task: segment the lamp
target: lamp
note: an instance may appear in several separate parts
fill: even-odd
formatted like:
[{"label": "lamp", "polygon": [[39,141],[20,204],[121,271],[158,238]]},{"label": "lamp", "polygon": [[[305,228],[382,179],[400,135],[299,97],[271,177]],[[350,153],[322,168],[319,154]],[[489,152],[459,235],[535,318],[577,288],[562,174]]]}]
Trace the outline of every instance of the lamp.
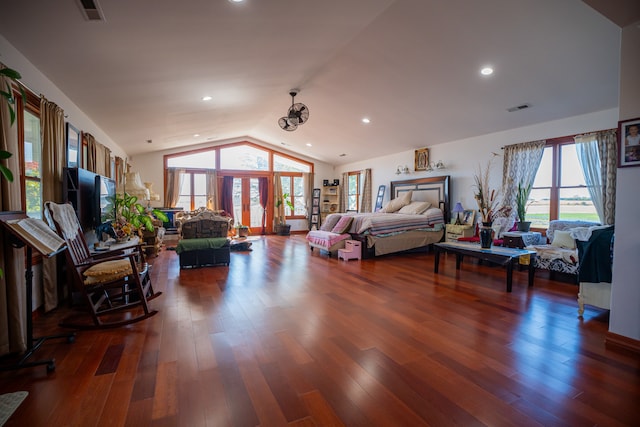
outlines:
[{"label": "lamp", "polygon": [[402,173],[406,174],[410,174],[410,172],[409,168],[405,165],[404,167],[401,165],[399,165],[396,170],[395,174],[398,175],[402,174]]},{"label": "lamp", "polygon": [[452,213],[456,213],[457,217],[456,220],[455,225],[461,225],[460,217],[460,213],[463,212],[464,212],[464,208],[462,206],[460,202],[457,202],[453,209]]},{"label": "lamp", "polygon": [[442,170],[446,168],[442,160],[438,160],[436,163],[432,162],[428,164],[425,170],[430,172],[431,171],[438,170]]}]

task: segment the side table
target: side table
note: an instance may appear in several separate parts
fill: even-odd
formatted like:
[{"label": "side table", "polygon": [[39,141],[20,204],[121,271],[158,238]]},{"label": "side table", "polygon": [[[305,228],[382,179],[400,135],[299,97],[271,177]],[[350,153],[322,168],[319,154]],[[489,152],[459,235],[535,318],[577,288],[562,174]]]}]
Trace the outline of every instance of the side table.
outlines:
[{"label": "side table", "polygon": [[456,241],[461,237],[471,237],[475,234],[475,230],[474,226],[466,225],[446,224],[446,228],[445,241],[448,242],[452,242]]},{"label": "side table", "polygon": [[513,232],[507,232],[503,233],[503,246],[514,248],[519,248],[521,249],[527,246],[535,245],[540,243],[541,237],[541,232],[521,232],[515,231]]}]

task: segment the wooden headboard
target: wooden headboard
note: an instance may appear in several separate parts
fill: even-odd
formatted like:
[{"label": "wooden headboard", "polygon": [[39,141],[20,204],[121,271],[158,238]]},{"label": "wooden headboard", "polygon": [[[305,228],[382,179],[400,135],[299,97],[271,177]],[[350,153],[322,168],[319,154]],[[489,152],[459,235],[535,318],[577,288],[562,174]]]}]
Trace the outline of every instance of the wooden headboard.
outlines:
[{"label": "wooden headboard", "polygon": [[412,201],[428,201],[435,207],[442,209],[446,223],[449,223],[450,219],[449,192],[449,176],[441,176],[437,177],[431,177],[400,181],[391,181],[391,192],[390,197],[393,199],[408,191],[413,191],[412,196]]}]

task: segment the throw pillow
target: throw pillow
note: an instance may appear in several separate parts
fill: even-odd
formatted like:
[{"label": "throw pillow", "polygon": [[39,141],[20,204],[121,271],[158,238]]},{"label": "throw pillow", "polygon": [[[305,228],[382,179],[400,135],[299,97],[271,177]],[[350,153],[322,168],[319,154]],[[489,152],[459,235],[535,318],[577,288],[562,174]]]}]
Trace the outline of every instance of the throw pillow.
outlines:
[{"label": "throw pillow", "polygon": [[407,192],[389,202],[382,208],[380,212],[387,213],[392,213],[396,212],[403,207],[407,205],[411,202],[412,191],[407,191]]},{"label": "throw pillow", "polygon": [[427,210],[431,206],[431,202],[412,202],[407,205],[403,206],[397,213],[402,214],[420,214]]},{"label": "throw pillow", "polygon": [[571,236],[569,231],[557,230],[554,234],[553,240],[551,244],[553,246],[568,249],[576,249],[575,240]]},{"label": "throw pillow", "polygon": [[340,219],[342,215],[338,214],[331,214],[326,217],[324,222],[321,224],[320,229],[322,231],[331,231],[335,226]]},{"label": "throw pillow", "polygon": [[347,215],[343,216],[342,216],[335,226],[331,231],[333,233],[342,234],[348,231],[351,225],[351,223],[353,219],[353,217]]}]

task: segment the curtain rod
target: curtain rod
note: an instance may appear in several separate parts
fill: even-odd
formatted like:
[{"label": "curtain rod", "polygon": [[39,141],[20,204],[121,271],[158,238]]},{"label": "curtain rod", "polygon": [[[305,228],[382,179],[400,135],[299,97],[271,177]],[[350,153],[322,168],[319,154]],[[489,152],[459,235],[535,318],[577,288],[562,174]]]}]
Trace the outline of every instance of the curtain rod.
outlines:
[{"label": "curtain rod", "polygon": [[[602,132],[613,130],[613,131],[617,131],[617,128],[612,128],[608,129],[605,129],[592,131],[581,133],[570,135],[562,136],[560,137],[548,138],[544,141],[561,139],[568,138],[573,138],[579,135]],[[535,142],[536,141],[527,141],[527,142],[523,142],[514,144],[511,144],[507,145],[507,146],[511,145],[524,144],[528,142]],[[503,150],[506,146],[502,146],[501,149]]]}]

